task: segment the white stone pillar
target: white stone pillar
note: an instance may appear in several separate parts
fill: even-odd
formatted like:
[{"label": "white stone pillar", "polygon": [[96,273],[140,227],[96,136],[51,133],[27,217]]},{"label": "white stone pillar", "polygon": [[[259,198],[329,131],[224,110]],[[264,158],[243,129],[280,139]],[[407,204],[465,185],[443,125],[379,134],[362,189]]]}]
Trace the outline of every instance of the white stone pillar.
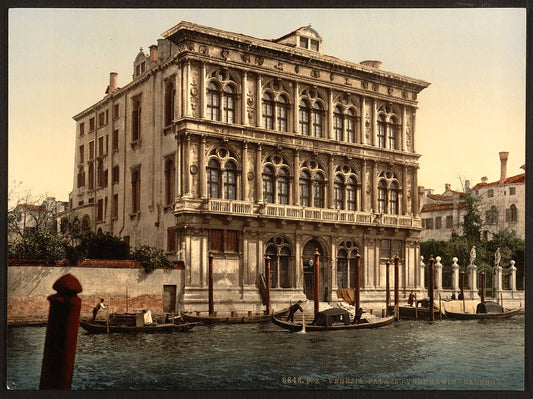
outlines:
[{"label": "white stone pillar", "polygon": [[362,144],[367,144],[366,139],[365,125],[366,121],[366,99],[363,95],[363,97],[361,97],[361,106],[359,130],[359,142]]},{"label": "white stone pillar", "polygon": [[468,286],[470,291],[470,295],[471,299],[474,299],[474,296],[477,295],[477,267],[475,264],[471,263],[467,268],[467,272]]},{"label": "white stone pillar", "polygon": [[366,188],[368,184],[367,177],[367,160],[363,158],[361,165],[361,180],[360,197],[360,201],[356,210],[363,211],[367,211],[368,207],[367,206],[367,197]]},{"label": "white stone pillar", "polygon": [[201,66],[200,78],[199,87],[200,109],[200,118],[205,118],[206,116],[206,82],[205,84],[206,76],[206,63],[202,61]]},{"label": "white stone pillar", "polygon": [[334,207],[334,186],[335,172],[335,168],[333,154],[329,154],[328,176],[327,193],[326,198],[327,196],[327,203],[325,204],[325,208],[328,208],[333,209]]},{"label": "white stone pillar", "polygon": [[248,87],[247,80],[247,71],[243,70],[242,73],[242,78],[241,99],[241,120],[243,125],[249,125],[249,122],[247,114],[247,85]]},{"label": "white stone pillar", "polygon": [[292,204],[298,206],[300,203],[300,193],[299,184],[300,166],[299,149],[296,149],[294,153],[294,167],[293,190],[293,200]]},{"label": "white stone pillar", "polygon": [[330,88],[328,98],[327,123],[326,130],[326,134],[324,137],[334,140],[335,138],[333,128],[333,106],[334,108],[333,99],[333,92]]},{"label": "white stone pillar", "polygon": [[459,266],[457,263],[458,259],[457,257],[453,257],[452,262],[453,260],[452,269],[452,290],[453,294],[455,294],[457,299],[459,292],[460,294],[459,279]]},{"label": "white stone pillar", "polygon": [[401,142],[401,148],[402,152],[407,150],[406,146],[406,142],[407,122],[407,112],[406,107],[404,104],[402,107],[402,113]]},{"label": "white stone pillar", "polygon": [[516,261],[512,260],[510,262],[511,265],[509,269],[510,277],[510,287],[511,291],[516,291],[516,272],[517,268],[514,266]]},{"label": "white stone pillar", "polygon": [[442,257],[438,256],[434,259],[436,260],[435,267],[435,287],[438,292],[442,291],[442,272],[443,266],[441,262],[441,258]]},{"label": "white stone pillar", "polygon": [[259,127],[263,127],[262,114],[262,79],[261,75],[257,74],[256,91],[256,126]]},{"label": "white stone pillar", "polygon": [[502,274],[503,268],[498,265],[493,268],[493,297],[498,298],[500,291],[502,291]]},{"label": "white stone pillar", "polygon": [[199,191],[199,197],[203,199],[208,198],[206,193],[207,189],[206,168],[205,160],[206,140],[205,136],[200,137],[200,146],[198,158],[199,158],[198,165],[198,172],[199,179],[198,183]]},{"label": "white stone pillar", "polygon": [[422,256],[420,256],[420,263],[419,267],[420,279],[420,288],[424,290],[425,288],[425,268],[426,266],[424,262],[424,257]]},{"label": "white stone pillar", "polygon": [[242,174],[241,178],[242,186],[242,192],[241,196],[242,200],[247,201],[249,200],[248,195],[248,169],[249,171],[248,162],[248,143],[244,141],[242,149]]},{"label": "white stone pillar", "polygon": [[262,173],[263,169],[262,160],[262,145],[258,143],[257,147],[256,160],[256,169],[255,173],[256,185],[256,202],[263,203],[263,196]]},{"label": "white stone pillar", "polygon": [[377,133],[377,101],[376,99],[372,99],[372,141],[371,145],[378,146]]},{"label": "white stone pillar", "polygon": [[298,134],[299,130],[299,90],[298,83],[294,81],[293,104],[293,132]]}]

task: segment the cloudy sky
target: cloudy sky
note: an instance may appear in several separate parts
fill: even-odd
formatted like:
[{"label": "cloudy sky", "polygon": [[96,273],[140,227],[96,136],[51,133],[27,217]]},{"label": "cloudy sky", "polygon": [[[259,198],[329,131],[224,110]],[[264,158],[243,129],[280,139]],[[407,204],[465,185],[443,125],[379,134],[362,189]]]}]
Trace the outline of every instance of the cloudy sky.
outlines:
[{"label": "cloudy sky", "polygon": [[380,60],[384,70],[431,82],[430,86],[420,93],[416,135],[416,150],[420,155],[419,184],[441,193],[448,182],[455,189],[461,189],[461,181],[470,180],[474,185],[485,175],[491,182],[500,179],[499,151],[509,151],[508,175],[519,174],[525,161],[526,9],[282,9],[223,9],[195,10],[119,9],[10,9],[9,14],[9,77],[9,167],[8,176],[10,187],[15,182],[36,195],[46,194],[66,201],[73,186],[75,139],[74,115],[103,98],[110,72],[118,72],[119,87],[131,81],[133,61],[141,46],[145,51],[167,30],[183,20],[265,39],[277,38],[301,26],[310,25],[322,35],[324,53],[349,61]]}]

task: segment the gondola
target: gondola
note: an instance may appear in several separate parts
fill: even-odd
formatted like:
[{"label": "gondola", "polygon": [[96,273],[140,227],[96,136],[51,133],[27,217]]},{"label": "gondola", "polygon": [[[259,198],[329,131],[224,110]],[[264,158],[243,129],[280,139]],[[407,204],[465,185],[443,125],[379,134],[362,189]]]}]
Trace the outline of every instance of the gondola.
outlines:
[{"label": "gondola", "polygon": [[506,309],[502,307],[502,306],[495,302],[488,301],[486,302],[481,302],[477,305],[476,309],[476,313],[458,312],[445,311],[447,318],[461,320],[474,320],[497,319],[503,319],[508,318],[521,313],[523,310],[522,308],[512,309]]},{"label": "gondola", "polygon": [[139,326],[135,325],[119,324],[110,323],[107,321],[100,321],[80,320],[80,325],[82,328],[90,333],[166,333],[184,331],[188,331],[200,323],[169,323],[159,324],[155,323],[147,325],[143,325]]},{"label": "gondola", "polygon": [[[240,315],[226,316],[213,316],[205,315],[207,316],[194,315],[190,313],[182,312],[181,317],[184,321],[189,322],[200,322],[204,324],[221,324],[225,323],[232,324],[257,323],[269,322],[273,316],[273,314],[266,314],[246,315],[238,316]],[[274,313],[275,316],[280,316],[284,314],[288,313],[288,309],[285,309]]]},{"label": "gondola", "polygon": [[[399,315],[399,319],[406,320],[431,320],[431,312],[429,306],[399,306],[398,309]],[[445,313],[439,314],[440,312],[438,308],[434,306],[433,314],[434,312],[434,320],[445,317]],[[394,306],[389,306],[388,311],[388,315],[394,314]]]},{"label": "gondola", "polygon": [[[347,311],[339,308],[331,308],[318,313],[312,323],[309,324],[305,323],[305,331],[326,331],[347,330],[368,329],[381,327],[391,324],[394,320],[394,316],[390,316],[382,318],[375,317],[369,318],[362,317],[358,323],[352,324]],[[272,316],[272,322],[278,326],[293,332],[297,332],[301,331],[303,327],[301,322],[292,322],[284,320],[278,316]]]}]

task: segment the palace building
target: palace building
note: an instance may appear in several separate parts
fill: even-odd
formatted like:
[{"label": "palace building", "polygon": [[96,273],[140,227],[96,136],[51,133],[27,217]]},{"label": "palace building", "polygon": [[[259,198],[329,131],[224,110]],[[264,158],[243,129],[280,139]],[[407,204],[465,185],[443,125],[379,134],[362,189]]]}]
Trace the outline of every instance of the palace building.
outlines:
[{"label": "palace building", "polygon": [[178,300],[184,310],[207,309],[208,259],[210,252],[214,258],[215,301],[231,309],[261,308],[266,255],[271,258],[271,296],[273,304],[313,297],[313,253],[320,253],[320,300],[338,301],[338,289],[353,287],[355,254],[361,255],[361,301],[385,300],[385,262],[398,254],[400,261],[400,288],[403,293],[424,289],[424,271],[419,261],[420,197],[417,176],[419,154],[415,150],[415,131],[418,93],[430,83],[381,70],[381,61],[348,62],[322,53],[322,37],[310,26],[300,28],[278,39],[265,40],[181,21],[163,34],[147,55],[141,50],[134,60],[132,81],[119,88],[117,74],[112,72],[104,98],[73,117],[77,124],[74,186],[69,203],[85,229],[120,236],[133,247],[148,245],[164,249],[170,258],[185,263],[184,287],[179,288]]}]

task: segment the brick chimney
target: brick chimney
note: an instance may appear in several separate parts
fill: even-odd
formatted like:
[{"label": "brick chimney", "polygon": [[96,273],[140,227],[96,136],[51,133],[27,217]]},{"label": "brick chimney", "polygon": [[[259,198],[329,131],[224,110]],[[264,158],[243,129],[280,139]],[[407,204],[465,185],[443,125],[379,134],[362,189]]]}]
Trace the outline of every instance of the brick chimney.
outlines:
[{"label": "brick chimney", "polygon": [[451,184],[447,183],[445,185],[445,192],[447,192],[451,190]]},{"label": "brick chimney", "polygon": [[152,68],[156,66],[158,62],[158,46],[156,45],[152,45],[149,47],[150,51],[150,68]]},{"label": "brick chimney", "polygon": [[118,74],[115,72],[110,72],[110,76],[109,85],[106,91],[106,94],[110,94],[114,92],[118,89]]},{"label": "brick chimney", "polygon": [[507,162],[509,154],[509,152],[499,152],[501,167],[500,179],[499,183],[501,184],[505,181],[507,173]]}]

